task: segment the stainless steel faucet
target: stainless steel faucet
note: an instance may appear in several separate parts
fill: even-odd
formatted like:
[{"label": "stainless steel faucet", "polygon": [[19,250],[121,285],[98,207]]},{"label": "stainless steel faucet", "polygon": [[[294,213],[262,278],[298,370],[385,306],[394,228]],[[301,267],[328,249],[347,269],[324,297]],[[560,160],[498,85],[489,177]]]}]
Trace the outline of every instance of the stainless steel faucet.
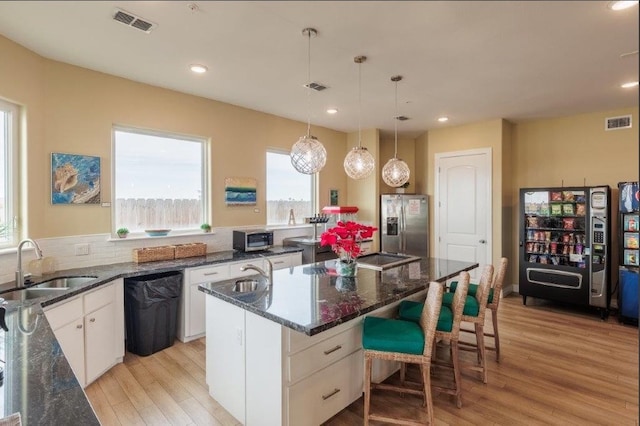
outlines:
[{"label": "stainless steel faucet", "polygon": [[268,267],[268,272],[266,272],[261,268],[252,264],[243,265],[240,269],[241,271],[252,270],[256,271],[264,277],[268,279],[268,286],[271,287],[273,280],[273,264],[268,258],[264,257],[264,259],[267,263]]},{"label": "stainless steel faucet", "polygon": [[20,288],[24,286],[24,281],[25,275],[23,271],[22,262],[22,248],[25,243],[31,243],[35,250],[37,259],[43,259],[42,251],[36,241],[28,238],[23,240],[18,244],[17,251],[17,270],[15,274],[15,284],[16,288]]}]

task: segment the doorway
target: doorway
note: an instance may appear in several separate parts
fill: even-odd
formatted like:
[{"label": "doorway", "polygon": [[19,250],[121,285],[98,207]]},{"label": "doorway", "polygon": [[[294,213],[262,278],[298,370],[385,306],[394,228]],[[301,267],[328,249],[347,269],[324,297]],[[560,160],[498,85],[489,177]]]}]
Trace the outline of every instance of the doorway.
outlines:
[{"label": "doorway", "polygon": [[[434,184],[435,197],[434,203],[435,217],[435,235],[436,257],[462,261],[477,262],[481,266],[492,263],[492,196],[491,192],[492,178],[491,148],[478,149],[435,154]],[[481,268],[476,268],[473,272],[479,276]]]}]

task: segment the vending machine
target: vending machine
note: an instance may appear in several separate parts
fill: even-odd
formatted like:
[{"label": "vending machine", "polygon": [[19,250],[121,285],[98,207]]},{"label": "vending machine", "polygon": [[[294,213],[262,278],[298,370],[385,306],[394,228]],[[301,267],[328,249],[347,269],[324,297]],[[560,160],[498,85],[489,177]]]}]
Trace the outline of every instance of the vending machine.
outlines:
[{"label": "vending machine", "polygon": [[610,187],[605,185],[594,187],[570,187],[526,188],[520,189],[519,291],[525,304],[528,296],[599,308],[603,318],[609,313],[611,288],[609,281],[610,269]]},{"label": "vending machine", "polygon": [[638,182],[622,182],[618,184],[619,194],[619,260],[619,285],[618,296],[619,318],[621,322],[638,325],[639,304],[638,303],[640,255],[640,198]]}]

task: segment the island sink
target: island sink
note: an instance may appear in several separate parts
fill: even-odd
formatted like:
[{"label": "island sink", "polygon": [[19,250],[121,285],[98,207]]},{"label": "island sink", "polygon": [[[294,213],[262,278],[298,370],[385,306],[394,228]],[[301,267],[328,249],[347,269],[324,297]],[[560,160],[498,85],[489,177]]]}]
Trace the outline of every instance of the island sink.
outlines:
[{"label": "island sink", "polygon": [[242,280],[238,280],[233,287],[234,292],[242,293],[253,292],[257,290],[260,282],[259,280],[249,279]]},{"label": "island sink", "polygon": [[377,252],[375,253],[366,254],[357,258],[356,261],[359,267],[380,270],[384,270],[420,260],[420,257],[408,255],[382,252]]}]

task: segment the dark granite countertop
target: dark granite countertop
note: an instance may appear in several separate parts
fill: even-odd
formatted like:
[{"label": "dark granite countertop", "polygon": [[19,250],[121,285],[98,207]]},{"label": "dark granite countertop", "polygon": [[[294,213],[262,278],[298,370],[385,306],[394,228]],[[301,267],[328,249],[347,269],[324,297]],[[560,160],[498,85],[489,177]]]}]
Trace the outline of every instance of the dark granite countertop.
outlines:
[{"label": "dark granite countertop", "polygon": [[432,258],[424,258],[418,261],[381,271],[359,267],[356,277],[350,278],[335,276],[335,260],[331,260],[287,269],[274,271],[272,289],[266,290],[265,280],[258,275],[246,277],[242,279],[257,279],[260,283],[257,291],[251,293],[239,294],[232,289],[238,278],[218,282],[199,285],[199,289],[207,294],[221,299],[297,331],[310,335],[314,335],[357,317],[419,292],[427,288],[430,281],[443,282],[458,275],[462,271],[467,271],[478,267],[477,263],[454,261]]},{"label": "dark granite countertop", "polygon": [[244,253],[231,250],[207,254],[207,256],[137,264],[132,262],[73,269],[61,271],[34,279],[34,284],[61,277],[78,276],[95,276],[95,279],[53,296],[24,300],[12,296],[13,282],[0,285],[0,296],[8,299],[2,304],[6,309],[6,322],[9,332],[0,331],[0,366],[4,371],[4,379],[0,384],[0,418],[20,411],[23,425],[99,425],[98,420],[82,388],[77,381],[44,315],[42,307],[67,299],[120,278],[125,278],[155,273],[183,270],[188,268],[221,263],[248,260],[263,256],[271,256],[301,251],[293,247],[277,247],[265,252]]}]

